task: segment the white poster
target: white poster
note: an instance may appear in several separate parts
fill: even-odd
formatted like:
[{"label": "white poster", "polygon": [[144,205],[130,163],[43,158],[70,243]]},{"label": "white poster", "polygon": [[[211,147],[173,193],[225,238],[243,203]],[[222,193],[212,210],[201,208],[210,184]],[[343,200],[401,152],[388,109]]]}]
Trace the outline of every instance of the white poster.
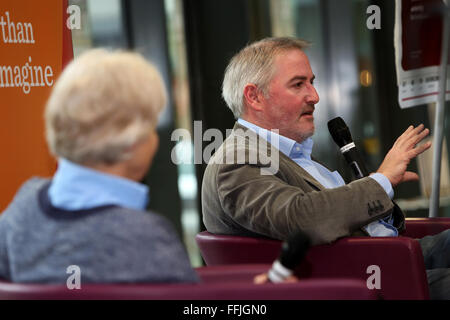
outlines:
[{"label": "white poster", "polygon": [[[439,83],[439,68],[440,62],[443,19],[437,12],[437,8],[442,4],[442,0],[396,0],[396,17],[394,35],[394,42],[396,59],[397,82],[399,90],[399,103],[401,108],[406,108],[438,101],[437,100]],[[450,100],[450,69],[447,74],[446,100]]]}]

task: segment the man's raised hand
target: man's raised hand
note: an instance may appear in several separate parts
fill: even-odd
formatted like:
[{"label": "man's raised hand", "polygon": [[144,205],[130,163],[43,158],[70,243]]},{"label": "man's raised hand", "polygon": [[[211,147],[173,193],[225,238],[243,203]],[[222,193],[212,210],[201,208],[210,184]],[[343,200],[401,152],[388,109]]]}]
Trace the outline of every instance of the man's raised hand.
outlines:
[{"label": "man's raised hand", "polygon": [[418,145],[429,133],[429,129],[424,128],[424,124],[421,124],[415,128],[411,125],[396,141],[393,146],[387,154],[377,172],[381,173],[387,177],[393,186],[395,186],[406,181],[418,180],[419,178],[415,172],[406,171],[407,167],[411,160],[426,150],[430,148],[431,142],[425,143],[419,146]]}]

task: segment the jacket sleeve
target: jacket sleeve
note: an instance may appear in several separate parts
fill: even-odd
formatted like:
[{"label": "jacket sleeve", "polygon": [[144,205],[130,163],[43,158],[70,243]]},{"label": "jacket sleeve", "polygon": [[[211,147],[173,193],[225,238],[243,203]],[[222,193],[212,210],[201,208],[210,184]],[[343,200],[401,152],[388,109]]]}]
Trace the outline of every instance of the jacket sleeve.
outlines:
[{"label": "jacket sleeve", "polygon": [[341,237],[347,236],[353,233],[361,227],[373,221],[386,216],[392,212],[394,205],[380,185],[371,178],[364,178],[338,188],[317,191],[303,190],[299,187],[290,185],[275,175],[260,175],[260,166],[230,164],[220,166],[216,172],[217,187],[220,203],[226,215],[243,227],[259,234],[282,240],[286,239],[292,232],[301,229],[311,237],[313,244],[329,243]]}]

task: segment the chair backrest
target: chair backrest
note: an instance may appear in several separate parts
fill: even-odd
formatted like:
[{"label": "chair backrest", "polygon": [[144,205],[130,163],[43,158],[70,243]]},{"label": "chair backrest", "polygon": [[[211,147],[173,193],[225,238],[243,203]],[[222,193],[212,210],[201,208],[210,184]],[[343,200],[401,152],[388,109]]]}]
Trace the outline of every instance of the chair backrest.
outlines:
[{"label": "chair backrest", "polygon": [[354,300],[358,299],[369,300],[381,298],[377,293],[368,289],[363,281],[352,279],[310,279],[295,283],[270,284],[256,285],[251,282],[255,275],[268,270],[271,265],[263,264],[256,265],[241,265],[208,267],[196,268],[202,282],[197,284],[82,284],[80,289],[69,290],[65,285],[37,284],[22,284],[0,281],[0,299],[17,300],[27,299],[64,300],[87,299],[112,300],[123,299],[132,300],[137,299],[160,300],[322,300],[349,299]]},{"label": "chair backrest", "polygon": [[445,230],[450,229],[450,218],[446,217],[438,217],[434,218],[406,218],[406,229],[402,236],[404,236],[418,239],[424,237],[428,235],[434,235],[439,233]]},{"label": "chair backrest", "polygon": [[[298,268],[297,273],[301,278],[347,278],[351,277],[372,283],[380,288],[375,288],[387,299],[428,299],[429,295],[425,269],[421,249],[418,242],[407,237],[387,238],[354,237],[341,239],[332,244],[312,247],[303,262]],[[239,264],[254,263],[271,263],[278,257],[281,246],[281,241],[266,239],[218,235],[214,235],[207,232],[201,232],[196,239],[203,257],[207,265]]]},{"label": "chair backrest", "polygon": [[207,265],[216,265],[233,264],[237,263],[246,264],[271,263],[277,258],[280,253],[282,241],[265,238],[257,238],[236,236],[216,235],[205,231],[197,234],[196,237],[196,241],[204,259]]}]

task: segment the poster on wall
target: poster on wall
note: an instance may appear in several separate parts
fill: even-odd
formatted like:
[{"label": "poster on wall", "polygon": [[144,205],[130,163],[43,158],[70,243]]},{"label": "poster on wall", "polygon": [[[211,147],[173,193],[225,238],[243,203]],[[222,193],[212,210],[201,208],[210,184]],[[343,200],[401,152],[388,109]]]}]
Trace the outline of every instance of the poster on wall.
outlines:
[{"label": "poster on wall", "polygon": [[[438,97],[439,77],[438,75],[441,57],[441,40],[442,36],[443,20],[442,16],[439,12],[439,7],[442,6],[442,0],[396,0],[396,15],[394,37],[394,41],[396,60],[397,82],[399,90],[399,95],[398,100],[401,108],[406,108],[436,102]],[[446,100],[450,100],[450,72],[447,72],[447,77]]]},{"label": "poster on wall", "polygon": [[65,1],[57,0],[36,1],[32,0],[1,0],[0,5],[0,111],[1,115],[0,136],[1,159],[0,164],[0,213],[6,207],[21,184],[32,176],[50,176],[56,168],[56,162],[49,154],[45,141],[43,110],[51,89],[62,69],[63,39],[63,8]]}]

